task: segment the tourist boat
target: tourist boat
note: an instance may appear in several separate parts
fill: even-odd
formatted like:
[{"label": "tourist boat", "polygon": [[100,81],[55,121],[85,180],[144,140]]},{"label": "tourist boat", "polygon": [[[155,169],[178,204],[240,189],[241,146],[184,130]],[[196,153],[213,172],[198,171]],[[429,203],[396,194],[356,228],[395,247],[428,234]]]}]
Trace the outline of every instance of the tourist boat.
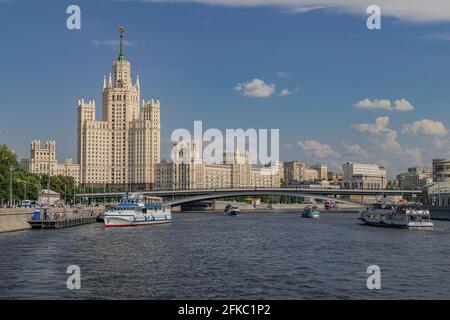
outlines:
[{"label": "tourist boat", "polygon": [[327,211],[332,211],[336,212],[340,210],[339,209],[338,205],[330,201],[326,201],[324,204],[324,209]]},{"label": "tourist boat", "polygon": [[320,213],[317,207],[315,206],[306,206],[303,211],[302,213],[302,217],[307,218],[318,218],[320,217]]},{"label": "tourist boat", "polygon": [[121,227],[147,225],[167,223],[171,222],[171,207],[164,203],[163,199],[158,197],[149,197],[138,193],[127,194],[123,197],[118,205],[111,206],[103,215],[103,218],[105,227]]},{"label": "tourist boat", "polygon": [[227,205],[225,208],[224,212],[229,216],[240,216],[240,209],[236,206]]},{"label": "tourist boat", "polygon": [[412,229],[428,229],[433,228],[434,224],[431,220],[429,211],[422,207],[418,206],[399,205],[383,202],[377,202],[372,205],[361,213],[361,220],[367,225],[388,227]]}]

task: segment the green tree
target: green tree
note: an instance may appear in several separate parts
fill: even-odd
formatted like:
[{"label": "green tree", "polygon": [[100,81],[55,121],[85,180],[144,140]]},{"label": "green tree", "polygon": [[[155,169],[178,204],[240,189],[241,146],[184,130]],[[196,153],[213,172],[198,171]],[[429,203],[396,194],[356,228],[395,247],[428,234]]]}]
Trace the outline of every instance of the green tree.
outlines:
[{"label": "green tree", "polygon": [[[40,191],[47,188],[49,176],[47,175],[40,175],[29,173],[21,169],[14,152],[5,145],[0,145],[0,203],[5,203],[9,202],[10,184],[11,173],[10,168],[13,168],[12,176],[13,194],[13,200],[15,203],[19,203],[23,200],[37,200]],[[74,193],[80,192],[79,188],[74,190],[75,186],[73,177],[57,176],[52,176],[50,179],[50,189],[58,193],[63,200],[66,199],[68,203],[72,202],[74,197]],[[93,192],[98,192],[103,191],[96,188]]]}]

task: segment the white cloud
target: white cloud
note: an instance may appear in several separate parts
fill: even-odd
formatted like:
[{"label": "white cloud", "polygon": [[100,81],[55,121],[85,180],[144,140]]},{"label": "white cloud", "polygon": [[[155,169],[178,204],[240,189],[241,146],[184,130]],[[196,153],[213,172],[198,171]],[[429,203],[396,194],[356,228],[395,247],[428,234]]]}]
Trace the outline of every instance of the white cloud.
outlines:
[{"label": "white cloud", "polygon": [[447,135],[447,130],[445,126],[442,122],[428,119],[422,119],[409,124],[404,125],[402,129],[402,133],[411,134],[417,134],[421,133],[426,135],[439,136],[443,136]]},{"label": "white cloud", "polygon": [[379,134],[388,133],[392,131],[391,129],[387,128],[390,122],[390,118],[386,116],[382,117],[377,117],[374,124],[369,124],[365,123],[356,125],[354,126],[358,131],[363,132],[367,132],[371,134],[377,135]]},{"label": "white cloud", "polygon": [[380,149],[391,153],[391,155],[401,159],[402,163],[411,166],[423,164],[422,153],[421,149],[417,147],[403,147],[397,140],[397,131],[394,130],[388,127],[390,121],[389,117],[378,117],[374,124],[360,124],[353,126],[357,131],[364,133],[369,133],[372,139]]},{"label": "white cloud", "polygon": [[389,117],[377,117],[374,124],[368,124],[366,123],[354,125],[352,126],[358,131],[364,133],[369,133],[375,142],[382,150],[394,152],[400,152],[402,149],[401,145],[397,141],[397,133],[395,130],[388,128],[390,121]]},{"label": "white cloud", "polygon": [[394,109],[398,111],[405,111],[403,112],[411,111],[415,109],[413,105],[410,102],[403,98],[399,99],[401,100],[396,100],[394,103]]},{"label": "white cloud", "polygon": [[415,109],[413,105],[410,102],[403,98],[397,100],[393,103],[387,99],[382,99],[378,100],[378,99],[371,100],[367,98],[354,104],[354,107],[358,109],[373,110],[380,109],[382,110],[393,111],[393,110],[405,112],[407,111],[411,111]]},{"label": "white cloud", "polygon": [[253,97],[260,98],[265,98],[269,97],[273,95],[276,89],[275,84],[269,84],[259,79],[255,79],[249,82],[241,83],[235,86],[234,90],[238,92],[243,96]]},{"label": "white cloud", "polygon": [[354,104],[354,107],[358,109],[367,109],[369,110],[380,109],[392,111],[392,105],[390,100],[383,99],[379,100],[375,99],[376,100],[371,100],[367,98],[365,99],[360,101]]},{"label": "white cloud", "polygon": [[289,144],[285,144],[285,148],[289,150],[293,150],[294,148],[294,146],[292,144],[288,143]]},{"label": "white cloud", "polygon": [[292,9],[292,8],[288,10],[292,13],[305,13],[316,10],[325,9],[330,7],[328,6],[322,6],[318,5],[320,6],[306,6]]},{"label": "white cloud", "polygon": [[423,165],[423,161],[421,149],[417,147],[413,147],[415,148],[405,148],[403,149],[403,153],[404,161],[410,166],[421,166]]},{"label": "white cloud", "polygon": [[287,89],[283,89],[279,94],[280,97],[284,97],[287,96],[292,95],[298,92],[298,88],[297,88],[293,91],[290,90],[286,88]]},{"label": "white cloud", "polygon": [[350,156],[357,157],[367,157],[368,154],[367,153],[361,146],[357,144],[353,144],[342,141],[342,145],[346,154]]},{"label": "white cloud", "polygon": [[436,136],[432,138],[432,145],[437,149],[442,149],[447,148],[448,144],[449,144],[449,140],[448,139],[444,139],[440,137]]},{"label": "white cloud", "polygon": [[[327,10],[339,13],[348,13],[362,16],[366,16],[366,9],[373,4],[373,0],[142,0],[146,2],[176,2],[183,3],[188,2],[212,5],[220,5],[234,7],[245,7],[268,6],[276,7],[286,9],[292,12],[306,12],[314,9],[323,8]],[[405,21],[418,22],[434,22],[439,21],[441,22],[450,21],[450,1],[446,0],[377,0],[376,4],[381,7],[383,16],[395,17]]]},{"label": "white cloud", "polygon": [[421,39],[423,39],[431,41],[450,41],[450,33],[436,33],[427,35],[421,37]]},{"label": "white cloud", "polygon": [[326,144],[321,144],[319,141],[315,140],[306,140],[304,141],[298,141],[297,143],[302,150],[306,153],[310,155],[312,155],[318,158],[338,157],[341,156],[328,145]]}]

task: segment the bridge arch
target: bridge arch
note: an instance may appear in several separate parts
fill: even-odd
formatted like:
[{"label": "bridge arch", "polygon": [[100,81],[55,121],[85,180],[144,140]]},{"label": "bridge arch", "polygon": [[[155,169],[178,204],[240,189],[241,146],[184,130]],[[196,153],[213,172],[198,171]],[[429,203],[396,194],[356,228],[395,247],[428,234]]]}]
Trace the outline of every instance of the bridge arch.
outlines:
[{"label": "bridge arch", "polygon": [[171,206],[177,206],[196,202],[226,198],[242,197],[247,196],[286,196],[306,198],[311,198],[323,200],[327,200],[346,204],[362,206],[363,204],[356,202],[333,197],[316,194],[298,192],[286,191],[269,191],[255,190],[253,191],[248,190],[244,191],[240,191],[216,192],[192,196],[188,196],[183,198],[176,199],[168,202]]}]

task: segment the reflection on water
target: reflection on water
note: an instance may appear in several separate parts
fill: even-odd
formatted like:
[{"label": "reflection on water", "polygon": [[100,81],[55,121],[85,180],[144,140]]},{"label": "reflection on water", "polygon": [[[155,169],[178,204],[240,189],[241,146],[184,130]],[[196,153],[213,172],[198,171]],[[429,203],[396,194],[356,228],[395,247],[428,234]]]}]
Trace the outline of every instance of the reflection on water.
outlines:
[{"label": "reflection on water", "polygon": [[[357,213],[322,213],[320,220],[304,219],[297,213],[243,214],[239,217],[229,217],[222,214],[200,213],[175,213],[172,223],[167,225],[104,229],[102,223],[58,230],[33,230],[0,235],[0,298],[18,298],[133,299],[312,299],[353,298],[372,299],[411,298],[450,299],[450,241],[450,222],[435,221],[435,231],[418,231],[371,227],[358,224]],[[81,290],[67,290],[66,285],[66,267],[73,264],[81,266]],[[366,268],[373,263],[381,267],[381,290],[366,289]]]}]

